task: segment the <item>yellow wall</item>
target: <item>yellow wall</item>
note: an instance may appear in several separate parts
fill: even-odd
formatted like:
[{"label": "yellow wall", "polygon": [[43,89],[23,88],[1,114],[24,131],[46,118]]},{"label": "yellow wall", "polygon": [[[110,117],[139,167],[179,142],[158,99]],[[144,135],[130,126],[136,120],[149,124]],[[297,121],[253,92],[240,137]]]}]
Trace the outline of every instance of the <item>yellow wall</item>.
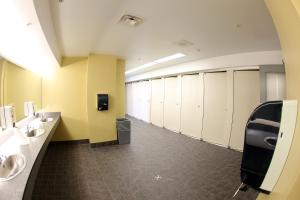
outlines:
[{"label": "yellow wall", "polygon": [[0,105],[3,106],[4,88],[3,90],[4,80],[4,74],[3,65],[4,59],[0,59]]},{"label": "yellow wall", "polygon": [[57,141],[72,140],[88,139],[87,113],[87,103],[86,99],[87,91],[87,58],[62,58],[62,67],[56,69],[52,75],[47,78],[43,78],[43,108],[47,111],[57,111],[61,112],[61,122],[54,136],[53,140]]},{"label": "yellow wall", "polygon": [[117,75],[116,79],[117,83],[116,85],[118,101],[117,102],[117,118],[121,118],[125,117],[125,75],[124,77],[125,71],[125,61],[123,60],[117,60]]},{"label": "yellow wall", "polygon": [[[98,55],[92,54],[87,58],[63,58],[62,63],[62,67],[55,70],[53,74],[48,78],[43,79],[43,106],[46,111],[61,111],[62,120],[53,139],[57,141],[72,140],[89,139],[91,143],[95,143],[116,140],[117,138],[115,121],[118,116],[124,116],[125,82],[125,64],[123,60],[119,60],[116,56],[106,55]],[[101,112],[97,110],[97,93],[105,93],[109,94],[109,110]]]},{"label": "yellow wall", "polygon": [[32,101],[36,104],[38,111],[41,107],[41,77],[38,75],[32,72],[18,66],[8,61],[4,61],[2,67],[4,75],[3,88],[3,99],[4,105],[9,105],[11,104],[15,106],[16,118],[18,120],[24,118],[24,101]]},{"label": "yellow wall", "polygon": [[[115,56],[103,55],[93,55],[93,54],[89,56],[88,62],[87,99],[88,116],[89,126],[90,142],[93,143],[108,141],[116,140],[116,127],[115,123],[117,110],[117,93],[116,86],[117,64],[117,59]],[[109,95],[109,107],[107,111],[98,112],[97,108],[97,94],[101,94],[101,93]]]},{"label": "yellow wall", "polygon": [[[273,19],[278,32],[283,52],[286,70],[287,92],[287,99],[296,99],[300,100],[300,0],[265,0]],[[268,199],[277,200],[300,200],[300,117],[300,102],[298,102],[298,115],[295,133],[291,149],[286,164],[277,184],[276,185],[273,192],[269,195],[265,195],[261,194],[258,198],[260,200]]]}]

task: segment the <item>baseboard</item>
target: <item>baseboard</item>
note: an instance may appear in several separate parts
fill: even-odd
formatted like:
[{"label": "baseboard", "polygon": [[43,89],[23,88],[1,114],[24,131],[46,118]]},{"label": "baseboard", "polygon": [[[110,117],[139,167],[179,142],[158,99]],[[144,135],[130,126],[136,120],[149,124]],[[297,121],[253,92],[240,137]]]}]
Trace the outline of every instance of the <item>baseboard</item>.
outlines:
[{"label": "baseboard", "polygon": [[50,143],[51,145],[60,144],[87,144],[89,143],[89,139],[84,139],[80,140],[74,140],[60,141],[51,141]]},{"label": "baseboard", "polygon": [[113,145],[117,145],[118,144],[118,140],[114,140],[112,141],[108,141],[96,143],[90,143],[90,146],[93,148],[105,146]]},{"label": "baseboard", "polygon": [[116,145],[118,144],[118,140],[108,141],[96,143],[90,143],[89,140],[90,139],[84,139],[80,140],[76,140],[62,141],[52,141],[51,140],[50,145],[54,145],[69,144],[69,145],[72,144],[90,144],[90,148],[91,147],[94,148],[99,147],[112,145]]}]

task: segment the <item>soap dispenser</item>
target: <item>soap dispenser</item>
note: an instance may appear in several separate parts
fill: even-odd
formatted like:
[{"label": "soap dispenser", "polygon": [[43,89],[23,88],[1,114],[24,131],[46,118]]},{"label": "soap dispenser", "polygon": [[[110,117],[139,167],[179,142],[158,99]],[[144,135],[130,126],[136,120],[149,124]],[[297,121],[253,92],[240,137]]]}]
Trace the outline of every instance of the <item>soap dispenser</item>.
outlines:
[{"label": "soap dispenser", "polygon": [[28,102],[24,102],[24,115],[27,117],[34,116],[35,114],[35,107],[33,102],[29,101]]},{"label": "soap dispenser", "polygon": [[0,119],[1,127],[2,129],[6,129],[6,125],[5,114],[5,108],[4,107],[0,107]]},{"label": "soap dispenser", "polygon": [[15,113],[15,107],[11,105],[9,106],[5,106],[4,108],[5,120],[6,124],[6,128],[13,127],[15,127],[16,120]]}]

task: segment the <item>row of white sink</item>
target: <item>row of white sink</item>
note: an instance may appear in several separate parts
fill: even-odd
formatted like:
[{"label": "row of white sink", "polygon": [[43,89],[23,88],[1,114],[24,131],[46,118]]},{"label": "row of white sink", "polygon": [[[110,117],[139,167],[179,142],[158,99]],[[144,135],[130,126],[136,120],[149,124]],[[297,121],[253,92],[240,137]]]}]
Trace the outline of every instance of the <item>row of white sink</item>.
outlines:
[{"label": "row of white sink", "polygon": [[26,165],[26,157],[20,153],[20,147],[21,147],[30,143],[31,138],[33,139],[42,136],[46,132],[44,128],[45,123],[53,121],[53,118],[48,118],[42,122],[40,118],[36,118],[18,128],[9,128],[1,133],[0,134],[0,181],[8,181],[12,179],[22,172]]}]

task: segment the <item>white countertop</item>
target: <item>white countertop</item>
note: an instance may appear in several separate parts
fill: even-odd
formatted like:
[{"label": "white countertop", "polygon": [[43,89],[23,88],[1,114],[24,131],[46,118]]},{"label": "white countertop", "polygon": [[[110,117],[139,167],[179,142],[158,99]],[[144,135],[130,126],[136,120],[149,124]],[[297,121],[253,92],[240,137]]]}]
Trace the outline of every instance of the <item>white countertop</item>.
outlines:
[{"label": "white countertop", "polygon": [[45,133],[37,137],[26,137],[24,133],[15,128],[10,128],[0,133],[0,154],[8,155],[21,153],[25,156],[26,160],[26,165],[23,171],[14,178],[8,181],[0,182],[0,200],[19,200],[23,199],[23,195],[26,187],[27,182],[30,176],[31,171],[42,148],[46,141],[52,139],[48,137],[52,137],[54,130],[59,122],[60,118],[60,113],[56,113],[50,117],[53,118],[53,121],[49,122],[42,123],[43,129],[45,129]]}]

